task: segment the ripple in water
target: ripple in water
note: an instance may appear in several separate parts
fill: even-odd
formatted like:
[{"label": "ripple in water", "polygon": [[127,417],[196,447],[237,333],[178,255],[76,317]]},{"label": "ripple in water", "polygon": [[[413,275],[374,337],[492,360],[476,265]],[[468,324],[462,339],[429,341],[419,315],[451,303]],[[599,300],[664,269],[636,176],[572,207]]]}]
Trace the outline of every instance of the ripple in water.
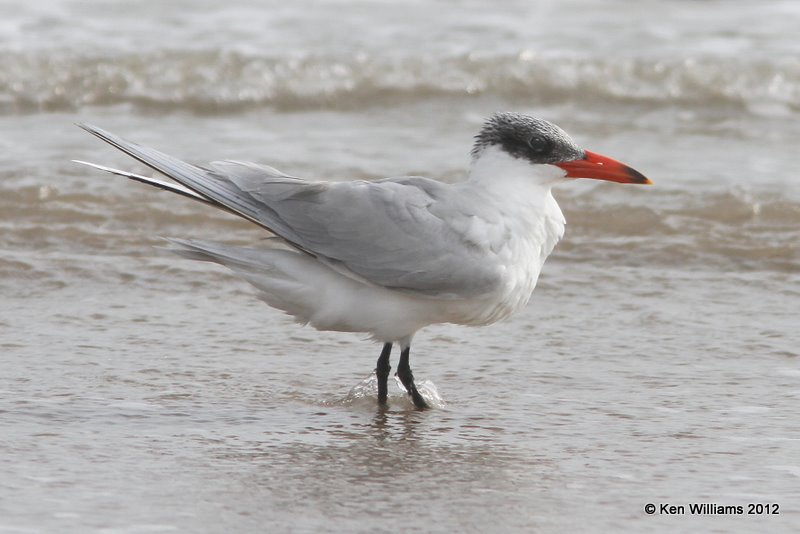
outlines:
[{"label": "ripple in water", "polygon": [[[341,399],[324,403],[328,405],[356,406],[375,409],[377,401],[377,377],[371,374],[352,387],[346,396]],[[431,408],[441,408],[447,405],[439,393],[434,383],[429,380],[417,380],[416,384],[419,392]],[[390,408],[394,407],[404,409],[415,409],[401,381],[395,375],[394,379],[397,389],[390,388],[387,401]]]}]

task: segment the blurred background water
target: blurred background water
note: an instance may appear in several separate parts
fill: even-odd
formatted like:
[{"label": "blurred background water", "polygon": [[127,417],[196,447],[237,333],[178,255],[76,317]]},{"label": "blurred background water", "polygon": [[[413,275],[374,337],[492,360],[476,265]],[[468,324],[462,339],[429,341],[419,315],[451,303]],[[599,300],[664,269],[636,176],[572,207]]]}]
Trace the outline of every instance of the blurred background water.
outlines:
[{"label": "blurred background water", "polygon": [[[798,313],[800,309],[800,207],[795,162],[800,131],[800,6],[795,2],[683,1],[436,2],[84,1],[0,2],[0,532],[383,532],[409,528],[424,532],[797,531],[800,525]],[[655,181],[650,189],[574,182],[555,192],[568,220],[567,235],[547,264],[529,309],[507,322],[483,329],[436,325],[417,335],[414,374],[439,391],[444,405],[417,413],[395,386],[388,412],[377,412],[368,379],[380,349],[357,336],[305,330],[258,301],[249,287],[220,268],[181,260],[155,250],[159,236],[194,237],[247,245],[265,236],[257,228],[201,205],[77,166],[70,159],[85,159],[146,173],[141,166],[73,127],[82,119],[192,162],[237,158],[269,164],[292,174],[327,179],[364,179],[413,173],[453,181],[463,177],[473,136],[486,116],[502,109],[526,112],[558,123],[586,147],[627,162]],[[648,504],[779,502],[780,516],[646,516]]]}]

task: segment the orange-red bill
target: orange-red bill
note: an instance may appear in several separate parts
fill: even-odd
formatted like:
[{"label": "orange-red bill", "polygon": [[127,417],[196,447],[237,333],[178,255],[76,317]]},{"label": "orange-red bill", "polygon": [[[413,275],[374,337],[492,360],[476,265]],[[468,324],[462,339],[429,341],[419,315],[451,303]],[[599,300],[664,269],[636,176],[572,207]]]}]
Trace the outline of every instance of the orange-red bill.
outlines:
[{"label": "orange-red bill", "polygon": [[636,170],[620,162],[608,157],[588,151],[584,151],[586,156],[582,159],[565,162],[555,163],[555,165],[563,169],[567,172],[567,177],[576,178],[587,178],[603,180],[621,183],[646,184],[649,185],[653,182]]}]

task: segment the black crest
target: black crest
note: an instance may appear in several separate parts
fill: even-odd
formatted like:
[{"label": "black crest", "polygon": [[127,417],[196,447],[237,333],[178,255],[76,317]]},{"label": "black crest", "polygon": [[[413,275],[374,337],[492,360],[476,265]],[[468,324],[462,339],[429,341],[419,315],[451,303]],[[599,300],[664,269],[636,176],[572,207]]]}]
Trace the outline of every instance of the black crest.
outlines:
[{"label": "black crest", "polygon": [[539,164],[556,163],[584,158],[584,151],[559,127],[547,121],[517,113],[505,112],[495,114],[488,119],[481,130],[476,136],[474,145],[471,153],[473,157],[478,157],[483,150],[490,146],[498,146],[514,157],[528,160],[533,163]]}]

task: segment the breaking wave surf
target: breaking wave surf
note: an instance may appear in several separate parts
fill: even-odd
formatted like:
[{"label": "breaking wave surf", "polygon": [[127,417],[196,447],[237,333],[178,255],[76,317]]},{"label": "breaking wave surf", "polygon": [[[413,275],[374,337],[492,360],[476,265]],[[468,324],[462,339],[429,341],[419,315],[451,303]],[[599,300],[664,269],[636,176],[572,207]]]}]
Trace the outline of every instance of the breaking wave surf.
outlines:
[{"label": "breaking wave surf", "polygon": [[89,56],[65,53],[8,52],[0,56],[0,113],[71,110],[87,106],[112,106],[126,103],[146,109],[182,110],[198,113],[225,113],[269,106],[280,109],[294,109],[380,105],[390,102],[442,97],[472,97],[488,94],[536,105],[575,101],[586,102],[631,102],[688,106],[732,106],[758,112],[800,111],[800,58],[750,59],[709,57],[643,58],[556,57],[527,50],[505,55],[403,56],[373,56],[365,51],[347,56],[303,55],[295,57],[259,56],[230,51],[202,51],[190,50]]}]

